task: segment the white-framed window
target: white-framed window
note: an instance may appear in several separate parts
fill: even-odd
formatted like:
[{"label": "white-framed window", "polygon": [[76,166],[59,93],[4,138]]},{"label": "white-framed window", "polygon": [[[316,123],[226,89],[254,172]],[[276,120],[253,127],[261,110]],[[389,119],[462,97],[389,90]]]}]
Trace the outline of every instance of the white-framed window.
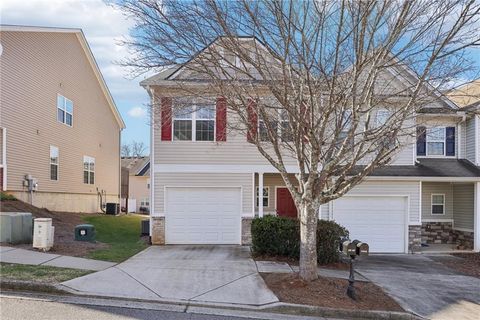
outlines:
[{"label": "white-framed window", "polygon": [[52,180],[57,181],[58,179],[59,156],[59,151],[58,147],[52,146],[50,146],[50,180]]},{"label": "white-framed window", "polygon": [[446,135],[446,127],[432,127],[426,129],[426,152],[427,156],[436,155],[443,156],[445,155]]},{"label": "white-framed window", "polygon": [[390,110],[384,109],[378,109],[375,116],[375,127],[377,128],[381,127],[386,124],[386,123],[391,116],[392,116],[392,112]]},{"label": "white-framed window", "polygon": [[431,214],[434,215],[444,215],[445,213],[445,194],[432,194],[431,197]]},{"label": "white-framed window", "polygon": [[83,159],[83,180],[84,184],[94,184],[95,182],[95,158],[88,156],[84,156]]},{"label": "white-framed window", "polygon": [[149,202],[149,198],[147,197],[143,198],[142,198],[140,202],[140,207],[149,207],[150,203]]},{"label": "white-framed window", "polygon": [[[269,187],[264,187],[263,190],[263,194],[262,201],[263,207],[268,207],[269,205]],[[259,207],[259,187],[256,187],[256,206]]]},{"label": "white-framed window", "polygon": [[70,100],[59,94],[57,94],[57,121],[67,125],[71,127],[72,125],[73,127],[73,102]]},{"label": "white-framed window", "polygon": [[281,109],[280,112],[280,133],[282,141],[289,142],[287,141],[292,141],[293,138],[290,126],[290,122],[289,120],[288,113],[285,109]]},{"label": "white-framed window", "polygon": [[183,107],[175,111],[173,122],[173,139],[177,141],[215,141],[215,119],[216,109],[214,104],[196,104]]}]

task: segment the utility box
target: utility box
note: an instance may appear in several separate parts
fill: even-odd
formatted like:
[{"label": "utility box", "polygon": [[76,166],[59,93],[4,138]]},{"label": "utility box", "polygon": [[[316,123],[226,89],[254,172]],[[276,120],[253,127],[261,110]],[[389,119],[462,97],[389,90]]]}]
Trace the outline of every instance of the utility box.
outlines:
[{"label": "utility box", "polygon": [[150,233],[150,220],[148,219],[143,219],[141,222],[141,234],[142,236],[149,235]]},{"label": "utility box", "polygon": [[28,243],[32,243],[32,239],[33,219],[31,213],[23,212],[0,212],[0,242],[15,244]]},{"label": "utility box", "polygon": [[33,247],[45,251],[49,251],[53,247],[54,241],[54,228],[52,225],[52,218],[38,218],[34,220],[33,244]]},{"label": "utility box", "polygon": [[75,240],[78,241],[88,241],[92,242],[95,241],[96,232],[94,226],[90,224],[80,224],[82,225],[77,225],[75,228]]},{"label": "utility box", "polygon": [[118,214],[120,210],[119,209],[119,204],[115,203],[106,203],[106,208],[105,213],[109,215],[114,215]]}]

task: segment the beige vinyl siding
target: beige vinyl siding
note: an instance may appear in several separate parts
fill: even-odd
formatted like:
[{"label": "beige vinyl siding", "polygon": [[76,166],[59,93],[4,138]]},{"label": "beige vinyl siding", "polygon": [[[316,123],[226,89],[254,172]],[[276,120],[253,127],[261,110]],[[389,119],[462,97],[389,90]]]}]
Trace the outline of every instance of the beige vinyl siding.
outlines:
[{"label": "beige vinyl siding", "polygon": [[129,199],[136,199],[136,211],[139,212],[140,205],[141,201],[145,198],[150,199],[150,190],[148,187],[150,176],[129,176]]},{"label": "beige vinyl siding", "polygon": [[458,158],[463,159],[467,158],[466,157],[467,134],[466,123],[464,122],[460,123],[459,122],[458,128],[460,141],[458,147]]},{"label": "beige vinyl siding", "polygon": [[475,120],[476,119],[472,118],[466,121],[466,159],[473,163],[475,163],[475,152],[476,152],[475,148],[476,140],[480,140],[480,139],[477,139],[475,129]]},{"label": "beige vinyl siding", "polygon": [[325,220],[329,220],[329,216],[330,206],[327,202],[327,204],[324,204],[321,206],[319,218]]},{"label": "beige vinyl siding", "polygon": [[[4,31],[0,34],[3,51],[0,61],[1,91],[1,126],[8,129],[7,145],[8,173],[8,190],[21,191],[24,175],[29,174],[38,179],[39,192],[50,192],[96,194],[98,189],[105,190],[107,194],[119,194],[119,170],[120,128],[109,106],[93,70],[76,35],[71,33],[47,32],[16,32]],[[73,128],[57,121],[57,93],[73,101]],[[83,155],[95,157],[95,185],[83,184]],[[51,144],[59,148],[59,181],[51,181],[49,174],[49,150]]]},{"label": "beige vinyl siding", "polygon": [[[0,165],[4,164],[3,163],[3,133],[4,135],[3,131],[3,128],[0,127]],[[1,119],[1,115],[0,113],[0,117]],[[0,112],[1,114],[1,110]]]},{"label": "beige vinyl siding", "polygon": [[476,165],[480,166],[480,115],[476,115],[476,124],[477,122],[476,129],[475,137],[476,145],[476,149],[477,161]]},{"label": "beige vinyl siding", "polygon": [[[453,199],[453,184],[449,183],[435,182],[422,182],[422,220],[436,220],[453,219],[453,212],[454,208]],[[431,198],[431,194],[445,194],[445,215],[432,215]]]},{"label": "beige vinyl siding", "polygon": [[[361,195],[366,196],[372,196],[372,200],[376,196],[409,196],[409,222],[412,224],[418,224],[420,216],[419,207],[420,209],[419,200],[420,202],[419,187],[419,182],[399,181],[365,181],[355,187],[344,196],[357,196]],[[322,219],[329,219],[329,204],[322,205],[321,214]]]},{"label": "beige vinyl siding", "polygon": [[253,202],[252,195],[252,174],[238,173],[231,174],[213,173],[155,173],[154,185],[154,213],[151,213],[152,216],[164,214],[164,193],[165,187],[242,187],[242,214],[247,215],[252,215]]},{"label": "beige vinyl siding", "polygon": [[474,224],[474,184],[453,184],[453,206],[454,210],[453,214],[454,222],[454,228],[457,228],[473,230]]}]

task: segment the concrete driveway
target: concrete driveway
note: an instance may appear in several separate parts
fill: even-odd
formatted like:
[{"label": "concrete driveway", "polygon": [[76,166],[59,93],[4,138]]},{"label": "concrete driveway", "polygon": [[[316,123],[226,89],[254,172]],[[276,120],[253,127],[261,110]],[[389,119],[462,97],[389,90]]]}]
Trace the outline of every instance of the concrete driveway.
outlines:
[{"label": "concrete driveway", "polygon": [[[403,308],[426,318],[439,320],[444,319],[479,319],[480,309],[480,279],[462,275],[436,261],[441,257],[429,257],[422,255],[372,255],[358,262],[357,269],[359,273],[377,285],[381,287],[400,304]],[[446,255],[440,258],[444,259],[460,259],[456,257]]]},{"label": "concrete driveway", "polygon": [[117,266],[92,274],[61,283],[66,287],[74,290],[81,294],[121,297],[154,300],[188,300],[221,303],[256,305],[263,305],[279,301],[277,297],[269,290],[257,270],[255,263],[250,257],[250,251],[248,247],[234,246],[152,246]]}]

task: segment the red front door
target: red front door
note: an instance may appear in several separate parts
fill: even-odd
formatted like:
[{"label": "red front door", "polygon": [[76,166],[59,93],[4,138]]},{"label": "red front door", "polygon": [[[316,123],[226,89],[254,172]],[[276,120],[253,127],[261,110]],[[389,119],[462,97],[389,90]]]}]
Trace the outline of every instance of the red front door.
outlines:
[{"label": "red front door", "polygon": [[288,189],[286,188],[277,188],[276,193],[277,214],[280,216],[292,217],[297,218],[297,210],[295,204],[291,195]]}]

